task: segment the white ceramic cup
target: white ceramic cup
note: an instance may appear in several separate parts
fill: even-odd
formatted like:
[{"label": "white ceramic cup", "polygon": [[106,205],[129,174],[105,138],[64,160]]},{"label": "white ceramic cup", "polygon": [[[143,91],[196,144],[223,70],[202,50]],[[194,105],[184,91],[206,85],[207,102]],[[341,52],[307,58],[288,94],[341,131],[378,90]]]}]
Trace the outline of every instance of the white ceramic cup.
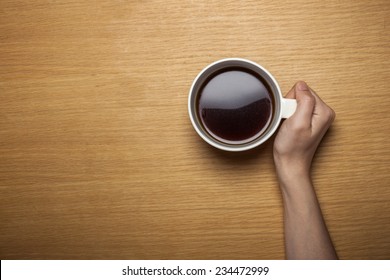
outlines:
[{"label": "white ceramic cup", "polygon": [[[211,145],[219,149],[227,151],[235,151],[235,152],[248,150],[256,147],[260,145],[270,138],[274,134],[283,118],[288,118],[295,112],[297,104],[296,99],[287,99],[283,98],[280,88],[274,77],[263,67],[256,63],[249,60],[238,58],[226,58],[210,64],[201,71],[193,81],[189,94],[188,107],[190,119],[194,128],[202,139]],[[273,112],[273,116],[266,130],[259,136],[255,139],[247,143],[239,144],[229,144],[215,138],[207,132],[198,116],[197,100],[203,86],[215,73],[227,68],[231,68],[234,67],[245,68],[258,74],[268,85],[274,100]]]}]

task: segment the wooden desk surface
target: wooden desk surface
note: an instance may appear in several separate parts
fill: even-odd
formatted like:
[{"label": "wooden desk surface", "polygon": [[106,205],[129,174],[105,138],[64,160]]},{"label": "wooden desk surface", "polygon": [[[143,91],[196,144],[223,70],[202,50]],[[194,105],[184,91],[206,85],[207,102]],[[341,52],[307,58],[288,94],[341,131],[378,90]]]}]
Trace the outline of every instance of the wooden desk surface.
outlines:
[{"label": "wooden desk surface", "polygon": [[0,259],[284,259],[282,205],[272,161],[272,140],[256,150],[241,154],[231,154],[215,150],[201,140],[191,126],[187,111],[188,91],[193,79],[202,68],[215,60],[227,57],[241,57],[253,60],[266,67],[276,77],[284,93],[299,79],[306,80],[337,113],[337,118],[317,154],[313,168],[314,181],[328,227],[340,257],[344,259],[390,259],[390,114],[389,80],[390,76],[390,1],[319,1],[140,1],[25,1],[1,0],[0,8]]}]

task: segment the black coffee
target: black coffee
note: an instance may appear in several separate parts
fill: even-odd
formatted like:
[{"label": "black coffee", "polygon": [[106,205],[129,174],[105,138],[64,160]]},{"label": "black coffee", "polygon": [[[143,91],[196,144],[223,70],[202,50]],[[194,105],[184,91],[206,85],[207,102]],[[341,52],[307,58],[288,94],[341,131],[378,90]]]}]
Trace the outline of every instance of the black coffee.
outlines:
[{"label": "black coffee", "polygon": [[205,130],[214,138],[224,143],[231,144],[241,144],[250,142],[263,134],[271,122],[273,114],[273,102],[272,93],[267,84],[258,74],[247,69],[239,67],[222,69],[210,77],[201,87],[198,96],[197,102],[198,116]]}]

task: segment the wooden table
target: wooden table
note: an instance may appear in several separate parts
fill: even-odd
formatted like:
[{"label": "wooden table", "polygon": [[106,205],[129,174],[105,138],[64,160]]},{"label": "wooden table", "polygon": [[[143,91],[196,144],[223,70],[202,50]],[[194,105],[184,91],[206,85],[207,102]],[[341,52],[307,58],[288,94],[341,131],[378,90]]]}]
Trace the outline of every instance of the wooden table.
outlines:
[{"label": "wooden table", "polygon": [[390,114],[389,80],[390,76],[390,1],[319,1],[162,1],[25,1],[1,0],[0,8],[0,259],[283,259],[283,208],[272,161],[272,140],[250,152],[234,154],[218,151],[202,141],[190,124],[187,109],[188,90],[195,76],[207,64],[224,57],[243,57],[260,63],[275,75],[284,93],[299,79],[306,80],[337,113],[336,121],[324,139],[314,161],[313,178],[326,221],[340,258],[345,259],[390,259]]}]

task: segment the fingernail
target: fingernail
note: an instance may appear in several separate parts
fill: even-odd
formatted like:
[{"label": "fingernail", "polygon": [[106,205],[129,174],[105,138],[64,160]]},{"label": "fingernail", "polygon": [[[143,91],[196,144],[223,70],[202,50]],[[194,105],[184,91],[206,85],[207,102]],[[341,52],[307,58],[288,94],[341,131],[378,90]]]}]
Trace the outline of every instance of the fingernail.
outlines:
[{"label": "fingernail", "polygon": [[298,90],[304,91],[308,91],[309,89],[306,83],[302,81],[301,81],[299,82],[298,82],[297,86]]}]

